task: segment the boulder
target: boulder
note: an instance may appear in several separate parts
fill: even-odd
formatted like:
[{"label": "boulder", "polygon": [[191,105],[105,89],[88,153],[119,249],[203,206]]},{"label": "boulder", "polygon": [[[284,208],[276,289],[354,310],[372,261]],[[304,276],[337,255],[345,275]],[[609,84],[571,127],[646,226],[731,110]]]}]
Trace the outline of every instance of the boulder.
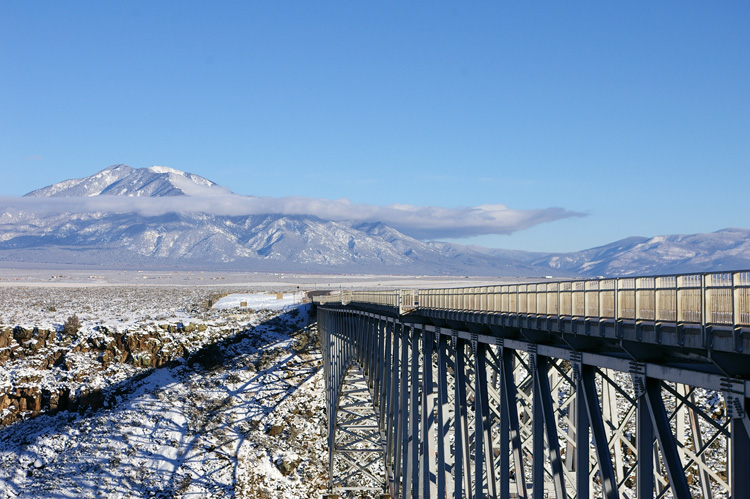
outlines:
[{"label": "boulder", "polygon": [[13,339],[13,330],[9,328],[5,328],[0,331],[0,349],[5,348],[10,346]]},{"label": "boulder", "polygon": [[300,464],[301,460],[298,455],[293,454],[288,455],[284,455],[277,457],[274,464],[283,476],[288,476],[294,472]]},{"label": "boulder", "polygon": [[282,425],[271,425],[267,430],[267,435],[272,436],[277,436],[282,434],[283,432],[284,426]]},{"label": "boulder", "polygon": [[31,340],[33,336],[33,330],[26,329],[20,326],[16,326],[13,330],[13,336],[17,343],[21,345],[25,342]]}]

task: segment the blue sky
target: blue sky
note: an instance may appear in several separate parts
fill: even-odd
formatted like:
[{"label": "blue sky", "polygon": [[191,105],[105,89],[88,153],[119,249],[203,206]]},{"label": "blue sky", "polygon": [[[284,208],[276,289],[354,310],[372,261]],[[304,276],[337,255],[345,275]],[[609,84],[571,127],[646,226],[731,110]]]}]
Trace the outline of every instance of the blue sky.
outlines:
[{"label": "blue sky", "polygon": [[577,251],[633,235],[710,232],[727,227],[750,227],[750,29],[750,2],[471,2],[432,2],[419,5],[400,2],[5,2],[0,3],[0,138],[1,196],[17,196],[63,179],[84,177],[118,162],[139,168],[160,164],[204,176],[240,194],[275,197],[346,198],[356,205],[381,206],[396,204],[450,208],[503,205],[522,214],[530,210],[571,214],[512,233],[463,238],[460,242],[539,251]]}]

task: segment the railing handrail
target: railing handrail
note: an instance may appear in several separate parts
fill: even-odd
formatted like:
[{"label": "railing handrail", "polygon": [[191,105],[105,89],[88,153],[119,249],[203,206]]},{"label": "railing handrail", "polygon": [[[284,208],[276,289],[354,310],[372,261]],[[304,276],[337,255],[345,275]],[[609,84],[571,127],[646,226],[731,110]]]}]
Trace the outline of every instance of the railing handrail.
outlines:
[{"label": "railing handrail", "polygon": [[637,321],[646,321],[731,326],[750,326],[750,270],[732,271],[570,280],[551,280],[532,282],[448,288],[404,289],[362,291],[343,291],[337,294],[313,297],[316,303],[323,304],[332,302],[346,304],[353,302],[396,307],[402,312],[411,310],[428,309],[494,313]]}]

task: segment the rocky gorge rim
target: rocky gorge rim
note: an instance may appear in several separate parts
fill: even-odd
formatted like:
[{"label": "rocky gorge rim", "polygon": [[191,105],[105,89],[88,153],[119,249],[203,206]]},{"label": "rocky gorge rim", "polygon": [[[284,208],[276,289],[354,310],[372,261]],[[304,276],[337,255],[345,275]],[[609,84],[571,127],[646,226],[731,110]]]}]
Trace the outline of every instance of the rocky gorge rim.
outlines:
[{"label": "rocky gorge rim", "polygon": [[[55,416],[44,396],[24,397],[27,412],[0,431],[0,471],[0,497],[159,497],[305,497],[325,485],[325,428],[317,335],[303,307],[284,313],[250,311],[240,322],[247,320],[251,327],[207,324],[205,328],[163,323],[146,331],[115,331],[89,328],[65,346],[68,336],[42,328],[7,328],[3,331],[14,357],[4,363],[32,365],[63,375],[78,371],[77,367],[97,368],[102,378],[117,380],[113,368],[123,380],[91,389],[93,398],[78,388],[87,381],[86,375],[68,380],[77,398],[67,408],[78,412],[64,411],[59,397]],[[204,336],[202,346],[182,356],[175,337],[186,338]],[[77,495],[52,495],[51,491],[64,485]],[[63,361],[56,366],[51,357],[72,362],[68,372]],[[50,414],[30,418],[37,407]],[[17,374],[29,375],[33,370],[16,369]],[[179,356],[171,360],[168,351]],[[73,353],[69,345],[78,345]]]}]

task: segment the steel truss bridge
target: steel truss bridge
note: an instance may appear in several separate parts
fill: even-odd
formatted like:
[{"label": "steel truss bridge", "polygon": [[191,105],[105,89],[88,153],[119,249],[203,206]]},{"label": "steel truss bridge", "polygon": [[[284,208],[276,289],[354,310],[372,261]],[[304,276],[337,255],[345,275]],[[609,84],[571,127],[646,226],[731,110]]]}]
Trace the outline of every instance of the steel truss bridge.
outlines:
[{"label": "steel truss bridge", "polygon": [[475,498],[644,498],[659,497],[750,498],[750,421],[747,414],[750,376],[750,271],[739,272],[502,285],[485,287],[340,293],[316,298],[319,332],[323,349],[327,394],[330,497]]}]

